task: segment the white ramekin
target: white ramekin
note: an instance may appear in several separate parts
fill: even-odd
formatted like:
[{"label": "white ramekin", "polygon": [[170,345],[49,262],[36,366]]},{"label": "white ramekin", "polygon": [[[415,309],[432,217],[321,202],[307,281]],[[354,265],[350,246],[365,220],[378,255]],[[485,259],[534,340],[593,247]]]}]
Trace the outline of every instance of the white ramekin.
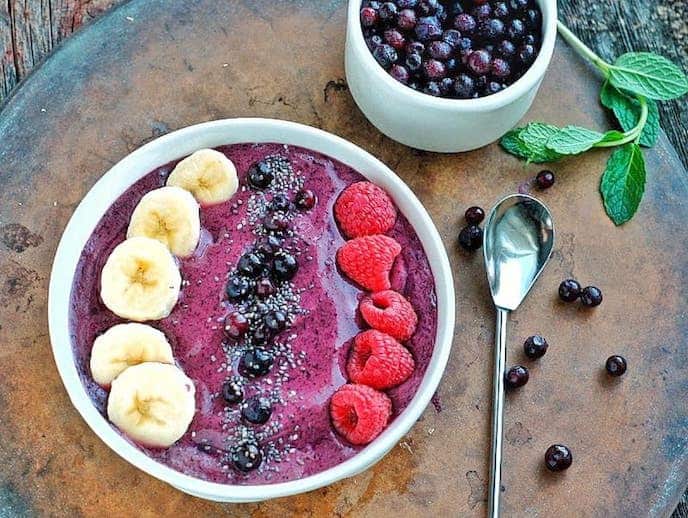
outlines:
[{"label": "white ramekin", "polygon": [[538,0],[543,16],[543,39],[541,51],[530,69],[515,83],[497,94],[482,98],[466,100],[439,98],[418,92],[394,80],[374,59],[364,40],[359,16],[361,0],[350,0],[348,8],[347,32],[345,56],[346,77],[350,91],[357,104],[369,121],[383,133],[394,140],[411,147],[434,152],[461,152],[479,148],[497,140],[516,124],[530,107],[547,70],[553,53],[556,38],[557,0]]},{"label": "white ramekin", "polygon": [[[59,371],[72,403],[95,433],[112,449],[123,458],[145,472],[187,493],[206,499],[225,502],[250,502],[307,492],[364,471],[385,455],[414,424],[428,404],[440,381],[450,352],[454,327],[454,293],[452,276],[448,259],[440,237],[426,210],[406,184],[381,162],[355,145],[326,132],[296,123],[267,119],[230,119],[205,123],[178,130],[152,141],[124,158],[107,172],[85,196],[70,219],[59,244],[53,264],[49,290],[49,327],[53,353]],[[183,474],[153,460],[124,439],[94,407],[78,375],[73,355],[69,327],[70,296],[73,278],[82,249],[97,223],[107,209],[129,186],[156,167],[189,154],[200,148],[246,142],[279,143],[300,146],[325,154],[348,165],[385,189],[414,227],[423,245],[434,275],[438,307],[438,327],[433,355],[417,393],[403,413],[374,441],[354,457],[332,468],[307,478],[283,483],[255,486],[235,486],[212,483]]]}]

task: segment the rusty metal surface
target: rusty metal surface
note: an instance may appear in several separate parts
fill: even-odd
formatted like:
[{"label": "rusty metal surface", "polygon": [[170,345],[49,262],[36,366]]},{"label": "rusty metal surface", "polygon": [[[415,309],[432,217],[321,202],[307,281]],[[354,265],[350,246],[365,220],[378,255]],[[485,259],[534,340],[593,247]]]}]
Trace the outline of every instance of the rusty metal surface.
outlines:
[{"label": "rusty metal surface", "polygon": [[[11,515],[112,515],[355,516],[483,516],[485,508],[493,315],[480,257],[459,253],[454,246],[463,208],[474,203],[489,206],[538,170],[525,167],[493,146],[461,156],[419,153],[389,141],[368,124],[349,96],[343,79],[344,1],[318,2],[135,0],[116,10],[72,38],[26,81],[0,113],[0,459],[0,510]],[[149,139],[176,128],[203,121],[234,116],[278,117],[313,125],[341,135],[381,158],[404,178],[428,208],[450,252],[458,297],[455,347],[436,402],[398,447],[367,473],[309,494],[266,503],[235,506],[209,503],[184,495],[132,467],[109,450],[86,426],[68,400],[51,357],[46,320],[46,294],[51,262],[61,231],[79,200],[110,165]],[[688,177],[664,137],[647,156],[650,182],[639,216],[618,230],[605,217],[596,188],[607,153],[595,153],[556,165],[557,185],[542,195],[553,211],[560,234],[553,260],[529,298],[511,320],[509,364],[523,361],[520,345],[525,337],[539,331],[551,341],[549,354],[532,366],[530,384],[506,399],[505,516],[663,516],[673,509],[687,481],[688,384],[685,245],[688,241]],[[562,44],[529,118],[601,126],[607,124],[596,102],[597,80]],[[569,274],[603,288],[605,303],[592,313],[556,302],[557,283]],[[567,473],[553,477],[542,469],[543,450],[552,442],[564,442],[574,450],[574,465]],[[614,352],[629,359],[629,374],[612,384],[602,372],[604,360]]]}]

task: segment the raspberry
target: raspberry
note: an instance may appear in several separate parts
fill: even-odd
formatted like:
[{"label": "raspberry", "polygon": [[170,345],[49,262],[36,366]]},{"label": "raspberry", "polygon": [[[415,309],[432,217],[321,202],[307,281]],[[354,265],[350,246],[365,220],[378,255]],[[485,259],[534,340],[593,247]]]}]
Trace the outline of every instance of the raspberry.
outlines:
[{"label": "raspberry", "polygon": [[377,234],[383,234],[388,231],[394,226],[397,215],[395,205],[384,190],[372,183],[363,181],[352,184],[341,193],[334,206],[334,214],[341,229],[348,238],[353,238]]},{"label": "raspberry", "polygon": [[387,290],[391,287],[389,275],[396,257],[401,251],[401,247],[395,239],[382,235],[375,235],[356,238],[344,244],[337,252],[337,263],[339,267],[350,279],[369,291],[378,291]]},{"label": "raspberry", "polygon": [[415,331],[418,319],[412,305],[400,294],[391,290],[372,293],[371,295],[360,301],[359,309],[363,318],[370,327],[387,334],[400,341],[405,341],[411,338]]},{"label": "raspberry", "polygon": [[414,370],[415,364],[410,352],[402,345],[389,335],[376,330],[368,330],[356,336],[347,364],[347,372],[351,381],[369,386],[379,390],[385,390],[401,384],[408,379]]},{"label": "raspberry", "polygon": [[359,445],[368,444],[380,434],[387,425],[391,412],[392,404],[389,398],[384,394],[364,385],[348,384],[339,388],[337,392],[332,396],[330,403],[330,414],[333,425],[337,432],[352,444]]}]

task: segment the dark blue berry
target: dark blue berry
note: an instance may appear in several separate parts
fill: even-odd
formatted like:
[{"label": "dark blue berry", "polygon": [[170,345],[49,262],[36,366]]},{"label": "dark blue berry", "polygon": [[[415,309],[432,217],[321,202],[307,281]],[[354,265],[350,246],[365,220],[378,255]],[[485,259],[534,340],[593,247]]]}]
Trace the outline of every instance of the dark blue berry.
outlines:
[{"label": "dark blue berry", "polygon": [[265,260],[271,257],[281,249],[281,245],[282,243],[279,237],[272,235],[268,235],[260,240],[254,249],[254,252]]},{"label": "dark blue berry", "polygon": [[411,9],[404,9],[398,14],[397,24],[400,29],[407,31],[413,30],[417,23],[417,19],[415,11]]},{"label": "dark blue berry", "polygon": [[474,17],[469,14],[464,13],[459,15],[455,18],[453,26],[464,36],[472,34],[475,29],[477,25]]},{"label": "dark blue berry", "polygon": [[446,42],[437,40],[439,41],[433,41],[428,47],[428,54],[434,59],[443,61],[449,58],[452,52],[452,46]]},{"label": "dark blue berry", "polygon": [[229,404],[236,404],[242,401],[244,396],[242,387],[240,383],[235,379],[230,378],[223,384],[222,391],[222,395],[224,400]]},{"label": "dark blue berry", "polygon": [[283,194],[279,193],[274,195],[270,203],[271,210],[285,212],[289,211],[291,207],[291,203],[287,196]]},{"label": "dark blue berry", "polygon": [[511,41],[507,40],[502,40],[496,48],[496,52],[503,57],[508,58],[514,55],[516,51],[516,47]]},{"label": "dark blue berry", "polygon": [[294,201],[296,208],[302,211],[306,211],[313,208],[317,202],[317,197],[315,193],[311,190],[307,189],[302,189],[296,193]]},{"label": "dark blue berry", "polygon": [[265,315],[264,320],[266,327],[275,333],[278,333],[287,328],[288,322],[286,315],[282,311],[276,310]]},{"label": "dark blue berry", "polygon": [[242,357],[240,363],[240,371],[245,374],[251,377],[258,377],[267,374],[272,366],[274,361],[272,354],[264,349],[258,348],[247,351]]},{"label": "dark blue berry", "polygon": [[407,55],[416,54],[421,55],[425,52],[426,46],[422,43],[418,41],[410,41],[406,46],[405,50],[406,50]]},{"label": "dark blue berry", "polygon": [[523,366],[519,365],[512,367],[506,372],[505,377],[505,382],[506,388],[511,389],[515,389],[524,386],[528,382],[529,378],[529,373],[527,368]]},{"label": "dark blue berry", "polygon": [[567,302],[572,302],[578,299],[580,295],[581,290],[581,286],[576,280],[572,279],[568,279],[561,282],[558,289],[558,293],[561,300]]},{"label": "dark blue berry", "polygon": [[240,275],[235,274],[230,277],[226,286],[226,294],[230,301],[237,301],[243,299],[249,294],[251,286],[248,279]]},{"label": "dark blue berry", "polygon": [[248,472],[258,468],[262,462],[263,456],[259,445],[254,440],[248,440],[240,443],[232,448],[231,453],[231,460],[234,467],[243,472]]},{"label": "dark blue berry", "polygon": [[498,2],[494,4],[493,11],[494,16],[502,19],[508,17],[510,13],[506,2]]},{"label": "dark blue berry", "polygon": [[243,275],[252,278],[258,277],[264,270],[265,266],[260,258],[257,254],[250,252],[246,253],[239,259],[237,267],[238,271]]},{"label": "dark blue berry", "polygon": [[400,65],[393,65],[390,70],[390,74],[392,78],[403,84],[407,83],[410,77],[408,70],[404,67]]},{"label": "dark blue berry", "polygon": [[409,71],[414,72],[420,70],[422,63],[422,57],[418,54],[409,54],[406,59],[405,64]]},{"label": "dark blue berry", "polygon": [[554,472],[558,472],[566,470],[571,466],[573,458],[570,450],[566,445],[556,444],[548,448],[545,454],[545,464],[548,470]]},{"label": "dark blue berry", "polygon": [[287,218],[283,215],[279,213],[272,213],[274,214],[269,214],[264,218],[263,223],[264,227],[270,232],[281,233],[287,230],[289,226],[289,222]]},{"label": "dark blue berry", "polygon": [[427,42],[441,38],[442,32],[442,28],[438,19],[429,15],[428,17],[423,17],[419,19],[415,27],[415,36],[422,42]]},{"label": "dark blue berry", "polygon": [[482,38],[486,40],[493,40],[501,37],[504,33],[504,23],[499,19],[493,18],[482,21],[479,25],[478,31],[478,35]]},{"label": "dark blue berry", "polygon": [[503,59],[497,58],[492,60],[491,69],[493,75],[498,78],[506,78],[510,75],[511,71],[508,62]]},{"label": "dark blue berry", "polygon": [[583,289],[580,296],[582,304],[587,307],[594,307],[598,306],[602,303],[603,299],[603,295],[600,289],[594,286],[588,286]]},{"label": "dark blue berry", "polygon": [[453,91],[454,84],[454,80],[448,77],[446,77],[439,82],[439,87],[442,95],[446,95]]},{"label": "dark blue berry", "polygon": [[530,359],[537,359],[543,356],[546,352],[548,348],[548,344],[545,338],[539,335],[534,335],[526,339],[524,343],[524,354]]},{"label": "dark blue berry", "polygon": [[273,276],[280,281],[289,281],[294,277],[298,269],[298,264],[295,258],[291,255],[285,252],[281,252],[275,255],[273,263]]},{"label": "dark blue berry", "polygon": [[455,47],[459,42],[461,38],[461,34],[458,30],[454,29],[449,29],[444,31],[441,39],[452,47]]},{"label": "dark blue berry", "polygon": [[241,407],[241,414],[243,419],[247,422],[253,424],[265,424],[269,419],[272,412],[272,406],[270,400],[266,398],[254,396],[243,403]]},{"label": "dark blue berry", "polygon": [[497,93],[504,89],[504,85],[500,83],[495,81],[490,81],[485,88],[484,93],[485,91],[485,95],[492,95]]},{"label": "dark blue berry", "polygon": [[471,10],[471,15],[477,20],[489,18],[492,14],[492,7],[488,4],[484,3],[486,4],[478,5]]},{"label": "dark blue berry", "polygon": [[536,182],[537,186],[541,189],[546,189],[551,187],[555,182],[555,176],[553,172],[549,170],[542,170],[537,174],[536,178]]},{"label": "dark blue berry", "polygon": [[490,71],[491,55],[485,50],[481,49],[472,52],[468,58],[467,66],[474,74],[478,75],[482,75],[486,74]]},{"label": "dark blue berry", "polygon": [[516,43],[521,41],[525,35],[526,31],[525,25],[523,21],[519,19],[514,19],[509,22],[507,29],[507,34],[510,40]]},{"label": "dark blue berry", "polygon": [[274,174],[271,169],[268,163],[264,161],[259,161],[250,167],[247,175],[249,183],[254,187],[258,189],[265,189],[271,184],[274,178]]},{"label": "dark blue berry", "polygon": [[457,78],[454,85],[454,91],[457,97],[464,99],[468,99],[473,97],[476,92],[473,78],[467,74],[460,74]]},{"label": "dark blue berry", "polygon": [[429,81],[425,86],[423,90],[423,92],[429,95],[437,97],[441,95],[442,92],[438,83],[434,81]]},{"label": "dark blue berry", "polygon": [[441,61],[434,59],[428,59],[423,64],[423,70],[426,77],[431,80],[438,80],[442,78],[446,75],[446,69],[445,65]]},{"label": "dark blue berry", "polygon": [[471,206],[466,210],[464,215],[466,220],[468,224],[473,225],[477,225],[483,221],[485,217],[485,211],[481,207],[477,206]]},{"label": "dark blue berry", "polygon": [[612,376],[622,376],[626,372],[627,368],[627,364],[626,359],[619,355],[614,355],[609,357],[606,361],[605,367],[607,372]]},{"label": "dark blue berry", "polygon": [[393,2],[384,2],[380,7],[378,13],[380,20],[386,23],[390,23],[395,20],[398,12],[396,4]]},{"label": "dark blue berry", "polygon": [[523,66],[530,66],[535,59],[536,55],[536,51],[533,45],[524,44],[518,49],[517,58],[518,62]]},{"label": "dark blue berry", "polygon": [[390,68],[398,59],[398,55],[396,50],[390,45],[384,43],[377,46],[373,51],[373,56],[382,67],[386,69]]},{"label": "dark blue berry", "polygon": [[224,330],[226,335],[230,338],[237,340],[243,337],[247,332],[249,328],[249,324],[248,320],[244,315],[237,311],[234,311],[226,316],[224,320]]},{"label": "dark blue berry", "polygon": [[437,12],[439,5],[438,0],[420,0],[417,6],[418,13],[424,16],[429,16],[433,15]]},{"label": "dark blue berry", "polygon": [[459,245],[467,251],[474,251],[480,248],[483,242],[483,230],[476,225],[469,225],[462,229],[459,235]]}]

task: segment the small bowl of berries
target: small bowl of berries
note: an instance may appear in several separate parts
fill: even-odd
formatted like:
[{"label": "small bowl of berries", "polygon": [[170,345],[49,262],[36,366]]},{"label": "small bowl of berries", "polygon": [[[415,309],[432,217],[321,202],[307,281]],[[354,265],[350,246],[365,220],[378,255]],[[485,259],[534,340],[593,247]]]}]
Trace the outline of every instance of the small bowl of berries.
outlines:
[{"label": "small bowl of berries", "polygon": [[517,123],[530,107],[546,72],[554,50],[557,13],[556,0],[350,0],[349,5],[345,61],[348,85],[357,104],[372,124],[389,137],[410,147],[437,152],[461,152],[478,148],[497,140]]}]

